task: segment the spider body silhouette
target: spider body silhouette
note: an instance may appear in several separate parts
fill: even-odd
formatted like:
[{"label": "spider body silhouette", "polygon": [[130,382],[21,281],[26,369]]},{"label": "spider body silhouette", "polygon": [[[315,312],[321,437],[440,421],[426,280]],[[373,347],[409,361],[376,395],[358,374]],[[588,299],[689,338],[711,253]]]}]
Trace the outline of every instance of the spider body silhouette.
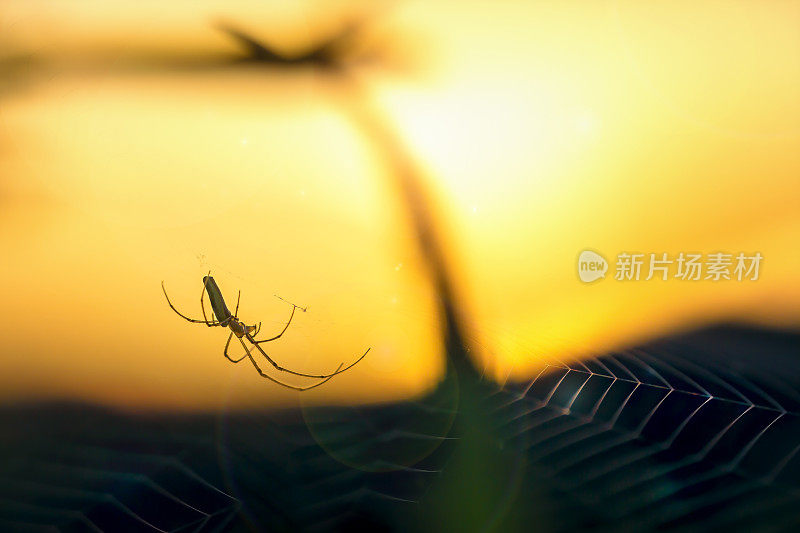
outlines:
[{"label": "spider body silhouette", "polygon": [[[256,325],[248,325],[238,318],[238,313],[241,291],[238,292],[236,308],[233,314],[228,309],[221,291],[210,273],[203,280],[203,287],[200,300],[203,319],[193,319],[181,313],[171,302],[162,280],[162,288],[168,304],[173,311],[181,317],[192,323],[200,323],[210,327],[226,327],[231,330],[223,352],[225,357],[231,362],[236,363],[248,358],[261,376],[284,387],[300,391],[308,390],[320,386],[335,376],[351,368],[365,357],[370,350],[370,347],[355,361],[343,369],[343,362],[330,374],[311,374],[294,371],[281,366],[276,362],[261,348],[260,344],[279,339],[286,331],[291,323],[297,309],[307,310],[289,302],[292,307],[290,317],[280,333],[267,339],[256,340],[261,328],[261,322]],[[320,380],[313,384],[306,386],[295,386],[279,380],[265,373],[258,364],[251,351],[252,347],[256,348],[276,370],[301,377],[314,378]],[[228,352],[231,341],[235,336],[245,350],[245,355],[237,359],[232,358]],[[207,294],[210,301],[213,315],[210,321],[205,311],[204,298]],[[250,348],[244,343],[245,339],[251,344]]]}]

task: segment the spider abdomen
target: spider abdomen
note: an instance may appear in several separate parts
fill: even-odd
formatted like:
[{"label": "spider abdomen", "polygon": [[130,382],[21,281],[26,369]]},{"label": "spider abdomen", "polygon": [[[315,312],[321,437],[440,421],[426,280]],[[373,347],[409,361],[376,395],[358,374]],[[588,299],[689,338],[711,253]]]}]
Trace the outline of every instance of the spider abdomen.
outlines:
[{"label": "spider abdomen", "polygon": [[209,276],[204,276],[203,280],[205,288],[210,300],[213,312],[218,322],[223,322],[232,316],[224,301],[222,294],[213,277]]}]

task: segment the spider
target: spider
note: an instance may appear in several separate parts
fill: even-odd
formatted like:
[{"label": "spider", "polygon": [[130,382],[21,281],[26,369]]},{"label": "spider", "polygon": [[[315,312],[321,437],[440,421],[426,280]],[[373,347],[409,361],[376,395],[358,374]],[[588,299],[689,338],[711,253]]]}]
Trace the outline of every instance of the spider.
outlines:
[{"label": "spider", "polygon": [[[230,328],[231,332],[225,345],[224,356],[233,363],[237,363],[248,357],[253,364],[260,376],[284,387],[299,391],[305,391],[322,385],[333,377],[351,368],[363,359],[372,348],[368,348],[356,361],[343,368],[344,363],[340,364],[334,372],[320,375],[303,373],[284,368],[277,363],[261,348],[260,344],[279,339],[286,331],[291,323],[297,309],[307,310],[287,301],[292,307],[291,316],[279,334],[267,339],[255,340],[261,329],[261,324],[248,326],[238,318],[238,313],[241,291],[239,291],[235,312],[231,314],[225,303],[223,296],[210,272],[203,279],[203,288],[200,301],[204,320],[192,319],[177,310],[168,297],[163,280],[162,289],[169,305],[172,310],[181,317],[190,322],[204,324],[209,327],[221,326]],[[297,376],[320,379],[316,383],[303,387],[292,385],[279,380],[265,373],[257,363],[251,352],[252,348],[248,348],[243,338],[250,342],[277,370]],[[246,353],[240,359],[234,359],[227,353],[234,334],[242,345]],[[209,298],[213,313],[211,322],[207,317],[204,305],[204,297],[206,293]]]}]

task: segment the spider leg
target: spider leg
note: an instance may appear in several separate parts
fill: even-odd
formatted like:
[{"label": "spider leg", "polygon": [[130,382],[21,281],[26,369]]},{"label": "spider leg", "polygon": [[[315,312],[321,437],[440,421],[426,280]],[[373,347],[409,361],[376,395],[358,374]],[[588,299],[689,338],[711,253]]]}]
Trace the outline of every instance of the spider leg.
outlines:
[{"label": "spider leg", "polygon": [[[250,351],[240,337],[238,339],[245,350],[252,363],[256,369],[259,375],[275,383],[290,389],[298,391],[305,391],[320,386],[332,378],[333,374],[328,376],[309,386],[301,387],[291,385],[278,380],[264,373],[253,357]],[[341,368],[342,364],[340,364],[337,371]]]},{"label": "spider leg", "polygon": [[231,331],[231,332],[226,343],[224,351],[224,356],[230,361],[234,363],[237,363],[241,361],[245,358],[247,357],[247,355],[243,355],[240,359],[235,359],[231,358],[228,352],[229,345],[232,339],[233,335],[233,331]]},{"label": "spider leg", "polygon": [[[296,310],[299,307],[293,304],[292,303],[293,307],[288,321],[282,330],[279,334],[275,336],[270,338],[257,341],[253,339],[248,339],[254,344],[258,344],[271,341],[276,340],[282,336],[286,331],[291,323]],[[260,332],[260,326],[259,329]]]},{"label": "spider leg", "polygon": [[238,312],[240,300],[241,291],[239,289],[237,297],[237,302],[235,311],[233,316],[238,319]]},{"label": "spider leg", "polygon": [[328,378],[344,372],[354,366],[364,358],[370,350],[372,348],[369,348],[355,361],[343,369],[343,362],[333,373],[320,375],[314,374],[309,374],[293,371],[285,368],[281,366],[276,362],[256,343],[254,341],[251,335],[247,334],[245,336],[277,370],[285,372],[297,376],[322,379],[323,378]]},{"label": "spider leg", "polygon": [[210,327],[220,325],[219,323],[210,323],[206,320],[200,320],[192,319],[186,316],[179,312],[171,302],[166,291],[165,286],[162,280],[162,290],[164,293],[167,300],[168,304],[173,311],[180,316],[190,322],[194,323],[198,323],[205,324]]}]

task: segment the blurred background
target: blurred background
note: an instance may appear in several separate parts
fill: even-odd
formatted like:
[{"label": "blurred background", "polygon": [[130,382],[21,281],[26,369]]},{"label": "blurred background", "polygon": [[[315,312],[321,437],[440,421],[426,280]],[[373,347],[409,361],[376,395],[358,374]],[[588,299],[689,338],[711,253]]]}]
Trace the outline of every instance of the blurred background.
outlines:
[{"label": "blurred background", "polygon": [[[309,403],[381,402],[421,394],[441,380],[445,368],[436,300],[379,140],[353,109],[365,105],[413,161],[429,189],[462,311],[470,357],[493,380],[525,380],[558,359],[585,357],[683,329],[723,320],[786,327],[800,323],[797,241],[800,234],[800,5],[796,2],[354,2],[132,2],[5,0],[0,7],[0,286],[4,304],[0,329],[0,401],[67,398],[133,409],[189,409],[294,405],[298,395],[264,383],[247,364],[231,365],[222,358],[223,332],[183,322],[169,310],[158,285],[162,279],[179,310],[197,318],[203,277],[210,269],[230,303],[242,290],[241,318],[278,333],[291,309],[274,294],[308,308],[268,353],[289,368],[325,372],[373,347],[361,365],[302,398]],[[619,252],[760,252],[764,258],[757,282],[603,281],[584,286],[576,277],[577,254],[590,247],[612,261]],[[332,41],[321,61],[263,61],[247,37],[290,59]]]},{"label": "blurred background", "polygon": [[[196,1],[2,0],[0,4],[0,479],[0,530],[5,531],[450,531],[569,531],[584,530],[797,531],[800,526],[800,253],[800,3],[741,1],[344,1]],[[199,319],[203,276],[210,270],[232,310],[241,290],[240,318],[271,336],[285,326],[294,303],[303,307],[281,339],[263,346],[284,367],[317,375],[371,351],[358,366],[301,395],[260,378],[248,360],[234,365],[222,357],[226,331],[185,322],[169,309],[160,282],[183,314]],[[613,280],[617,254],[740,253],[763,256],[757,281],[645,281]],[[584,249],[602,254],[611,264],[605,279],[582,284],[576,262]]]}]

